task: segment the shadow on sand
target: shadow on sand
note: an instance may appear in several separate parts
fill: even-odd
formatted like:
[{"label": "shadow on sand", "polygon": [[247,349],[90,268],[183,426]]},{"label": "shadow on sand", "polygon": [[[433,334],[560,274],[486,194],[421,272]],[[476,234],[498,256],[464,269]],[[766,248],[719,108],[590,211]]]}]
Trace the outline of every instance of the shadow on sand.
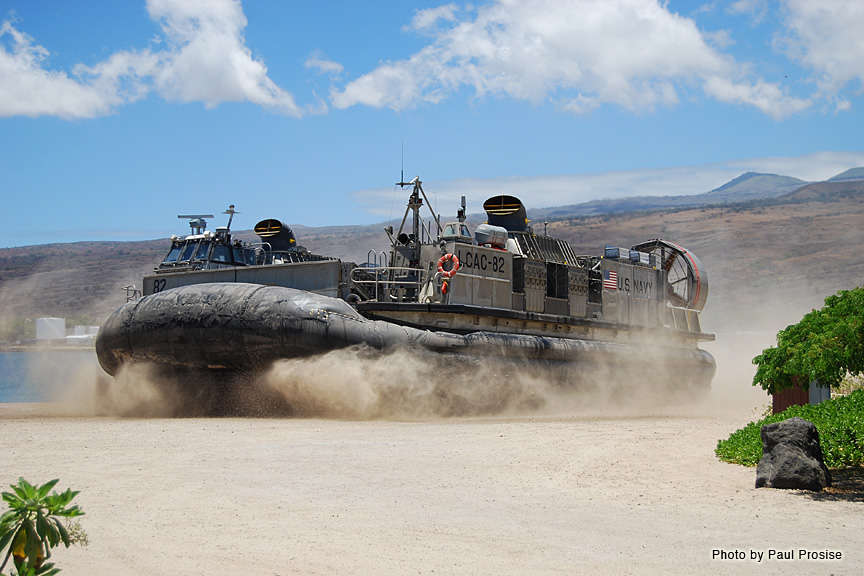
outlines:
[{"label": "shadow on sand", "polygon": [[824,489],[820,492],[816,492],[800,491],[801,495],[816,501],[837,501],[856,502],[860,503],[864,502],[864,467],[852,467],[844,469],[831,469],[832,482],[832,486]]}]

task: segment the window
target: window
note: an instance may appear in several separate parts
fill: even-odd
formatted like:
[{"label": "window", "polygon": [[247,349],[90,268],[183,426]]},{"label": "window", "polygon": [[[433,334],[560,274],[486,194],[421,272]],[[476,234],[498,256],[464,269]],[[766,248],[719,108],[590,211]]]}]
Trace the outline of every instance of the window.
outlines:
[{"label": "window", "polygon": [[201,240],[198,248],[192,258],[197,261],[203,260],[207,260],[211,244],[208,240]]},{"label": "window", "polygon": [[210,260],[214,262],[225,263],[227,264],[232,262],[232,255],[231,248],[223,244],[215,244],[211,252]]},{"label": "window", "polygon": [[183,244],[182,243],[174,242],[168,254],[163,261],[163,263],[173,263],[177,261],[179,255],[180,255]]},{"label": "window", "polygon": [[240,264],[244,263],[247,265],[254,265],[257,263],[254,249],[245,249],[240,246],[236,245],[233,247],[234,259],[235,263]]},{"label": "window", "polygon": [[177,260],[181,262],[189,261],[194,253],[198,245],[198,241],[188,241],[185,245],[180,256]]}]

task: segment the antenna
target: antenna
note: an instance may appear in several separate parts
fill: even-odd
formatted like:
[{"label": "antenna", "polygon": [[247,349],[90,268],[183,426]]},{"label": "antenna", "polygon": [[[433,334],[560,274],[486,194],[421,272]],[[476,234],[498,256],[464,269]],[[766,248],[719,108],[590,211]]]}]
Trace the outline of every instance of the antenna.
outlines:
[{"label": "antenna", "polygon": [[[401,163],[400,182],[404,182],[404,139],[401,143]],[[404,184],[402,187],[403,187],[404,190]]]},{"label": "antenna", "polygon": [[227,225],[227,229],[230,230],[230,227],[233,220],[233,215],[235,214],[239,214],[239,212],[235,211],[235,207],[232,203],[228,208],[223,214],[229,214],[229,220]]},{"label": "antenna", "polygon": [[209,215],[178,215],[178,219],[189,219],[189,224],[193,234],[200,234],[204,232],[207,224],[205,219],[214,217],[215,216],[207,214]]}]

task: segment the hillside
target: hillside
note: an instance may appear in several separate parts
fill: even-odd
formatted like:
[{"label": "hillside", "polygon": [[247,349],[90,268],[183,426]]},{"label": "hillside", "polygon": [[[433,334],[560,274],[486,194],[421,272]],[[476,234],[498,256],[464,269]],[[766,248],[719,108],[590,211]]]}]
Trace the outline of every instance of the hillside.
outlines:
[{"label": "hillside", "polygon": [[144,241],[140,242],[87,242],[30,246],[0,250],[0,336],[23,318],[50,316],[67,317],[70,323],[91,323],[104,318],[107,313],[125,300],[125,292],[120,288],[130,284],[140,285],[142,271],[155,267],[166,251],[166,241]]},{"label": "hillside", "polygon": [[722,186],[705,194],[704,197],[714,202],[738,202],[742,201],[777,197],[794,191],[809,183],[796,178],[772,174],[764,174],[753,172],[748,172],[736,178]]},{"label": "hillside", "polygon": [[829,179],[829,181],[852,180],[859,180],[864,179],[864,168],[859,167],[850,169]]},{"label": "hillside", "polygon": [[748,172],[713,190],[701,194],[670,196],[637,196],[613,199],[605,199],[595,200],[580,204],[538,210],[534,211],[534,218],[555,219],[582,216],[640,211],[672,209],[741,202],[779,197],[794,191],[809,184],[802,180],[786,176]]},{"label": "hillside", "polygon": [[[554,217],[549,213],[548,234],[568,239],[578,253],[601,254],[605,244],[627,246],[659,236],[690,248],[700,257],[708,271],[711,293],[705,313],[706,325],[717,331],[740,321],[747,325],[777,314],[783,327],[811,308],[820,306],[825,295],[864,283],[864,258],[861,254],[864,237],[864,180],[839,180],[805,185],[781,197],[716,205],[585,216]],[[153,268],[168,249],[166,239],[141,242],[87,242],[0,249],[0,337],[19,326],[24,319],[42,316],[69,317],[69,323],[97,323],[125,300],[124,285],[140,285],[142,275]],[[369,249],[379,251],[388,248],[382,226],[308,228],[294,225],[299,243],[316,252],[358,262],[366,262]],[[252,239],[251,231],[237,232],[238,237]],[[536,214],[528,213],[537,222]]]},{"label": "hillside", "polygon": [[708,271],[710,294],[705,312],[706,320],[714,331],[733,325],[741,327],[761,325],[764,319],[775,318],[784,326],[797,320],[801,314],[821,305],[824,297],[839,290],[864,284],[864,255],[860,252],[864,242],[864,181],[814,183],[779,198],[721,206],[711,206],[671,211],[564,220],[549,224],[549,234],[567,238],[578,252],[595,253],[605,244],[631,245],[641,239],[661,237],[686,246],[699,256]]}]

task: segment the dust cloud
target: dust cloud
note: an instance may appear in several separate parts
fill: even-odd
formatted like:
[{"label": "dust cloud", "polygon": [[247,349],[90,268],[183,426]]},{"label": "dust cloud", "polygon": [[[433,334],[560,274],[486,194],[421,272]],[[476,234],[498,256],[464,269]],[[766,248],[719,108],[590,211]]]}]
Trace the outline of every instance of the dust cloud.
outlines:
[{"label": "dust cloud", "polygon": [[547,366],[501,358],[470,358],[400,349],[384,354],[359,348],[340,350],[311,358],[278,361],[264,379],[271,389],[279,392],[297,416],[359,420],[408,420],[455,417],[494,416],[508,417],[584,415],[603,416],[651,414],[668,410],[680,411],[682,407],[703,401],[705,393],[681,385],[687,374],[654,376],[663,371],[662,363],[640,366],[639,373],[621,371],[619,367],[593,365],[575,373],[572,365]]},{"label": "dust cloud", "polygon": [[[765,349],[776,344],[776,336],[779,331],[799,321],[805,314],[824,305],[824,299],[843,286],[822,287],[809,284],[799,277],[795,283],[788,279],[781,282],[763,282],[743,292],[735,285],[727,280],[719,280],[711,286],[711,295],[700,320],[706,331],[715,333],[715,341],[704,343],[700,347],[713,355],[717,363],[717,372],[712,383],[711,397],[713,402],[712,410],[718,414],[747,413],[752,416],[751,420],[759,420],[771,403],[771,396],[759,387],[751,385],[757,368],[751,361]],[[752,294],[758,287],[758,295]]]},{"label": "dust cloud", "polygon": [[280,395],[276,394],[262,383],[261,375],[249,373],[207,373],[159,367],[146,363],[136,363],[123,366],[113,381],[105,374],[99,384],[94,407],[94,415],[147,418],[196,417],[278,417],[291,415],[291,408]]},{"label": "dust cloud", "polygon": [[405,421],[473,417],[561,417],[578,416],[608,418],[708,412],[706,390],[693,390],[684,385],[688,374],[663,372],[662,363],[640,366],[638,372],[622,372],[621,367],[591,365],[575,371],[573,365],[545,366],[502,358],[478,358],[400,349],[385,353],[360,346],[307,358],[276,361],[268,370],[254,374],[213,374],[164,368],[142,363],[127,365],[112,379],[96,365],[58,378],[64,385],[53,390],[50,413],[56,416],[98,416],[144,418],[226,417],[288,417],[351,420],[386,420]]},{"label": "dust cloud", "polygon": [[145,364],[128,365],[113,379],[102,372],[94,358],[91,367],[63,362],[61,353],[57,365],[47,364],[38,368],[57,381],[51,392],[52,413],[69,416],[162,417],[288,417],[354,420],[391,420],[404,421],[460,417],[566,417],[611,418],[668,415],[700,417],[714,415],[744,414],[758,420],[771,398],[751,383],[755,370],[751,359],[773,343],[777,332],[820,303],[811,295],[793,300],[788,293],[783,301],[771,297],[771,306],[755,308],[749,316],[725,302],[722,308],[707,309],[702,323],[707,332],[717,325],[716,341],[699,346],[714,356],[718,367],[709,392],[686,388],[692,374],[666,366],[662,359],[623,374],[619,366],[589,366],[577,374],[563,369],[541,369],[535,364],[504,358],[483,358],[436,354],[400,349],[386,353],[364,348],[345,349],[307,358],[278,361],[258,374],[213,375],[156,368]]},{"label": "dust cloud", "polygon": [[[529,413],[543,407],[546,402],[541,385],[528,376],[512,378],[479,368],[479,363],[466,360],[454,363],[404,350],[383,354],[361,348],[342,350],[310,358],[278,361],[267,371],[257,374],[206,375],[195,372],[169,371],[144,363],[125,365],[112,381],[106,374],[93,403],[93,414],[126,417],[295,417],[358,420],[387,419],[408,420],[421,418],[467,416],[480,414]],[[72,408],[67,399],[59,402]],[[82,413],[75,407],[70,413]]]},{"label": "dust cloud", "polygon": [[80,348],[64,348],[36,346],[23,351],[3,352],[7,358],[13,357],[17,360],[11,366],[4,364],[4,368],[12,371],[0,374],[5,402],[28,403],[32,411],[38,407],[38,411],[47,415],[72,416],[80,415],[84,416],[92,414],[96,393],[95,383],[101,370],[92,350]]},{"label": "dust cloud", "polygon": [[267,384],[285,398],[297,415],[341,419],[407,419],[529,412],[542,408],[546,402],[541,386],[528,374],[520,374],[517,370],[503,371],[469,358],[435,356],[402,349],[383,354],[361,348],[336,351],[310,358],[278,361],[266,377]]}]

